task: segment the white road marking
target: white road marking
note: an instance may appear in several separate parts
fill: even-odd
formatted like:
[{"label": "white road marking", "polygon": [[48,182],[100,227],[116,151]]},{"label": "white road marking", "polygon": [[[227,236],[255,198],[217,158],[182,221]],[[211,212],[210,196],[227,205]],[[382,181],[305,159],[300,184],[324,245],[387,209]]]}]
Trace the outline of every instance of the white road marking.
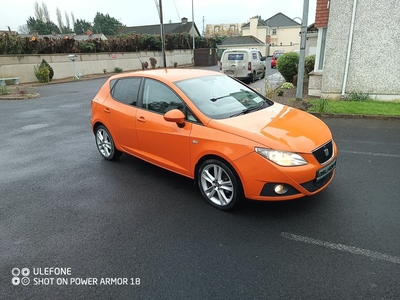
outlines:
[{"label": "white road marking", "polygon": [[396,154],[389,154],[381,153],[367,152],[349,151],[343,150],[339,150],[339,153],[359,154],[364,155],[378,156],[385,157],[389,157],[400,158],[400,155]]},{"label": "white road marking", "polygon": [[381,260],[397,264],[400,264],[400,257],[393,256],[360,248],[358,248],[341,244],[332,243],[319,240],[307,237],[296,235],[290,233],[282,232],[281,235],[285,238],[290,240],[302,242],[316,245],[331,249],[336,250],[347,252],[357,255],[361,255],[375,259]]}]

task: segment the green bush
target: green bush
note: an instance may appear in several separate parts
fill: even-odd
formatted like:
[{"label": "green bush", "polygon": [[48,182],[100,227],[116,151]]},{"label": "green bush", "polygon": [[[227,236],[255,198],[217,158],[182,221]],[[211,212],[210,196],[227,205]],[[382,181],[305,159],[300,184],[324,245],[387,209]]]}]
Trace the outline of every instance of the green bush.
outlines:
[{"label": "green bush", "polygon": [[45,66],[49,69],[49,81],[51,81],[54,75],[54,73],[53,68],[49,65],[45,59],[42,59],[42,61],[40,65],[40,67]]},{"label": "green bush", "polygon": [[298,72],[299,55],[295,52],[288,52],[283,54],[278,58],[276,67],[280,73],[284,78],[286,82],[292,82],[293,80],[293,76],[297,74]]},{"label": "green bush", "polygon": [[9,94],[9,91],[7,87],[5,86],[0,86],[0,94],[5,95]]},{"label": "green bush", "polygon": [[48,67],[44,65],[40,65],[42,66],[35,66],[34,69],[34,73],[39,82],[44,83],[46,83],[50,81],[49,77],[50,71]]},{"label": "green bush", "polygon": [[370,100],[370,97],[368,93],[356,92],[351,92],[346,98],[346,100],[353,101],[365,101]]},{"label": "green bush", "polygon": [[121,69],[123,68],[115,67],[114,70],[115,73],[122,73],[123,70]]},{"label": "green bush", "polygon": [[312,102],[311,107],[309,111],[312,112],[322,113],[326,113],[330,111],[330,103],[331,101],[329,97],[323,97],[321,98],[316,100]]},{"label": "green bush", "polygon": [[285,82],[285,84],[284,82],[280,88],[283,89],[293,89],[294,87],[294,85],[293,84],[289,82]]},{"label": "green bush", "polygon": [[315,60],[315,55],[310,55],[305,58],[305,69],[307,74],[308,74],[314,70]]}]

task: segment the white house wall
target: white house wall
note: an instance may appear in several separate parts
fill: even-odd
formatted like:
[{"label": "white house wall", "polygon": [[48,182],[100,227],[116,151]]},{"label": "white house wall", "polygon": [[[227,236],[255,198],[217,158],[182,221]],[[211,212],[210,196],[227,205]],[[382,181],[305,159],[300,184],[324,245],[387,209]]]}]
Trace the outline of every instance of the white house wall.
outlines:
[{"label": "white house wall", "polygon": [[[399,20],[400,5],[398,0],[387,0],[383,1],[369,0],[358,0],[355,17],[353,41],[351,52],[345,93],[358,92],[369,93],[371,97],[383,100],[400,99],[400,39]],[[323,95],[327,95],[339,97],[342,91],[344,78],[350,28],[354,0],[336,0],[330,2],[329,21],[326,42],[325,57],[321,90]]]}]

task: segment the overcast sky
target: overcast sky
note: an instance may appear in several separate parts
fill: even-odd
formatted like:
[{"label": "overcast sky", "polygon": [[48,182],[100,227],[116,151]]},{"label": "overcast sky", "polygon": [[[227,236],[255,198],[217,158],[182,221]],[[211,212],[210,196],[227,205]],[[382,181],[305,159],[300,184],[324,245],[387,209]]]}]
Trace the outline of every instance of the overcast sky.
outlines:
[{"label": "overcast sky", "polygon": [[[280,12],[291,18],[302,18],[303,10],[303,0],[257,0],[253,1],[239,0],[193,0],[194,8],[194,19],[199,31],[203,32],[203,16],[205,24],[223,24],[248,22],[249,18],[258,15],[266,19]],[[155,3],[160,0],[98,0],[94,1],[82,0],[47,0],[45,1],[37,1],[39,5],[46,4],[52,21],[58,25],[56,14],[57,6],[60,10],[65,24],[65,11],[70,17],[72,11],[76,19],[83,19],[92,23],[97,12],[108,14],[127,26],[134,26],[158,24],[159,20],[158,12]],[[34,0],[1,1],[0,20],[0,30],[6,30],[8,25],[13,30],[17,31],[19,26],[24,25],[30,16],[34,17]],[[192,18],[192,0],[162,0],[164,23],[173,22],[180,22],[182,17],[187,17],[191,22]],[[316,0],[309,0],[309,11],[308,26],[315,21]],[[299,19],[295,20],[300,23]]]}]

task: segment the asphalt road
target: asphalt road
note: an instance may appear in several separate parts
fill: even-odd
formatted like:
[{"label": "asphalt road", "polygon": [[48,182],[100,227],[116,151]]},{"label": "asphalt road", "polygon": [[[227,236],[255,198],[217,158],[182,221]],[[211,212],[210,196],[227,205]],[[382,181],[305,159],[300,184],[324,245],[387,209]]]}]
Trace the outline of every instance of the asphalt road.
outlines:
[{"label": "asphalt road", "polygon": [[192,181],[125,155],[118,162],[109,162],[102,159],[96,148],[93,135],[90,130],[90,101],[105,79],[43,86],[35,88],[43,97],[25,101],[0,101],[0,154],[0,299],[400,299],[400,187],[399,180],[400,158],[400,121],[329,118],[322,119],[330,126],[340,150],[336,176],[332,184],[324,191],[316,196],[283,203],[246,202],[234,212],[223,212],[213,208],[204,201]]}]

